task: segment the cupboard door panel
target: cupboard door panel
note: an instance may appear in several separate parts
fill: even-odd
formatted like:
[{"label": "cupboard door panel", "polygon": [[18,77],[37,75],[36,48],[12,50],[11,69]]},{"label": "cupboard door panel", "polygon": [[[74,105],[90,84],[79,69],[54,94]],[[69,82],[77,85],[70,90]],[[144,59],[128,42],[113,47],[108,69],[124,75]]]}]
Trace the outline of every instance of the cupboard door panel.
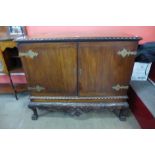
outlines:
[{"label": "cupboard door panel", "polygon": [[[126,95],[132,71],[134,61],[134,57],[137,46],[137,42],[119,41],[114,41],[112,42],[108,41],[106,42],[99,42],[79,43],[79,44],[78,50],[79,48],[78,63],[79,67],[78,71],[79,75],[78,79],[79,81],[79,95],[82,96],[105,96]],[[125,49],[128,51],[132,51],[130,55],[125,56],[127,57],[123,57],[123,55],[117,54],[119,53],[117,52]]]},{"label": "cupboard door panel", "polygon": [[73,95],[77,95],[77,47],[75,43],[23,43],[19,45],[20,55],[22,59],[22,61],[26,74],[29,85],[29,90],[31,91],[31,95],[44,95],[48,96],[49,95],[60,96]]}]

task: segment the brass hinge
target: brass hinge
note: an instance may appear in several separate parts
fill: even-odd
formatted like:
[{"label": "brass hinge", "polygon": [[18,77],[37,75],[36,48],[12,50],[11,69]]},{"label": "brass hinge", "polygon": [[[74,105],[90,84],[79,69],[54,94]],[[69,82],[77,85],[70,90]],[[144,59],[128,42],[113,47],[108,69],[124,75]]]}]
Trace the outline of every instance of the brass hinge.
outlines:
[{"label": "brass hinge", "polygon": [[136,51],[130,51],[124,48],[123,50],[118,51],[118,53],[116,53],[124,58],[127,56],[136,55]]},{"label": "brass hinge", "polygon": [[126,86],[117,84],[118,85],[116,85],[111,88],[117,91],[124,89],[128,89],[129,87],[130,86]]},{"label": "brass hinge", "polygon": [[40,86],[41,85],[37,85],[34,87],[28,87],[28,90],[35,90],[33,91],[42,92],[40,91],[45,90],[45,88]]},{"label": "brass hinge", "polygon": [[26,52],[20,52],[19,55],[21,57],[28,57],[32,59],[33,59],[33,58],[38,56],[38,53],[31,50],[30,50]]}]

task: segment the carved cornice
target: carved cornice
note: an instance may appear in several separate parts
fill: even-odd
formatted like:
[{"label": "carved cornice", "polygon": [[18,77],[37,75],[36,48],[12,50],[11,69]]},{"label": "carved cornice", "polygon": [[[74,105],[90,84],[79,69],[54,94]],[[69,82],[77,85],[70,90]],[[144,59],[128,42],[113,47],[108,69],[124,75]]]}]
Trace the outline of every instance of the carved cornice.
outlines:
[{"label": "carved cornice", "polygon": [[112,103],[100,102],[89,103],[83,102],[51,102],[53,103],[49,102],[30,102],[28,106],[30,108],[38,107],[39,108],[43,108],[47,109],[46,108],[50,110],[54,110],[54,109],[59,111],[64,110],[70,110],[75,109],[75,110],[80,108],[80,110],[85,111],[89,112],[88,111],[92,110],[96,111],[106,109],[106,108],[109,109],[126,108],[130,107],[129,106],[127,102],[110,102]]},{"label": "carved cornice", "polygon": [[51,37],[47,38],[32,38],[24,37],[20,37],[15,40],[18,42],[51,42],[66,41],[115,41],[113,40],[118,41],[127,41],[129,40],[134,41],[138,41],[142,39],[141,37],[136,37],[137,36],[133,37],[65,37],[49,38]]}]

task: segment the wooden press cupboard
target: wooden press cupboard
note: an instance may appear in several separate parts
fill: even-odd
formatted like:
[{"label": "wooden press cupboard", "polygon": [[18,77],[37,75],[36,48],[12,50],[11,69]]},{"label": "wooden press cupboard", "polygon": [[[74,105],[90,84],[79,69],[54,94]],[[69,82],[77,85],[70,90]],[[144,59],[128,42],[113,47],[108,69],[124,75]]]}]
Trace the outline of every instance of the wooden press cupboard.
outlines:
[{"label": "wooden press cupboard", "polygon": [[127,92],[128,89],[137,48],[138,42],[141,38],[139,37],[124,35],[111,35],[87,37],[83,36],[52,36],[43,36],[19,38],[17,40],[19,51],[19,55],[22,59],[22,61],[28,83],[28,89],[30,93],[30,101],[29,106],[33,111],[32,119],[35,120],[38,118],[37,108],[42,108],[54,111],[65,111],[72,115],[79,115],[84,112],[95,111],[101,111],[105,109],[110,109],[119,115],[120,120],[125,120],[128,113]]}]

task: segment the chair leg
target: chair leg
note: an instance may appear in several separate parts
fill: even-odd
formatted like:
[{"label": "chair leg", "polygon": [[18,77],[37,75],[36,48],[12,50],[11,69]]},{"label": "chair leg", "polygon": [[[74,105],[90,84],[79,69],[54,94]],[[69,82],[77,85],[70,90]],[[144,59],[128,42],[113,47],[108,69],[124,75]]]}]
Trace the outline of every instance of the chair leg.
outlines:
[{"label": "chair leg", "polygon": [[13,89],[16,100],[18,100],[18,98],[17,93],[12,80],[10,72],[9,74],[10,82]]}]

